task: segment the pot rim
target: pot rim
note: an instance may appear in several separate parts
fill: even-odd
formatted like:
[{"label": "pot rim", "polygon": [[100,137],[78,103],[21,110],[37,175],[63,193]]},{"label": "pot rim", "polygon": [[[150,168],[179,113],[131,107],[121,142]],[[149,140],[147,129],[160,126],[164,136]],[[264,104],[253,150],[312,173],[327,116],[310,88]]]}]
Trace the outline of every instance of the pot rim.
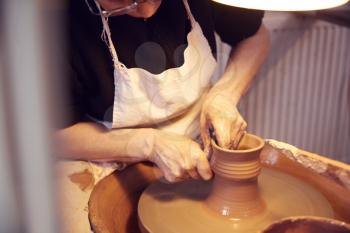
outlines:
[{"label": "pot rim", "polygon": [[214,139],[211,140],[211,144],[216,150],[229,153],[246,153],[253,152],[261,150],[264,146],[265,145],[265,141],[260,137],[256,135],[248,133],[244,136],[244,137],[248,136],[253,138],[258,140],[259,141],[259,145],[256,147],[249,149],[239,150],[235,150],[223,148],[218,145],[217,144]]}]

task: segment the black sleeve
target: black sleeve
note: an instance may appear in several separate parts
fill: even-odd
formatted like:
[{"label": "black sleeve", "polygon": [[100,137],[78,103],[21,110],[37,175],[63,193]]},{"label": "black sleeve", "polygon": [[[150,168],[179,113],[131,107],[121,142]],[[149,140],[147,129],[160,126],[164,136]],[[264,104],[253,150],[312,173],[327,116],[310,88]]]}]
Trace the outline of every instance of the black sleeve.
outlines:
[{"label": "black sleeve", "polygon": [[83,85],[79,80],[78,74],[74,69],[72,64],[66,64],[65,69],[66,78],[63,83],[63,93],[60,95],[64,98],[55,102],[59,103],[58,109],[64,113],[60,114],[61,118],[56,123],[56,128],[60,129],[68,127],[82,121],[85,121],[86,111],[86,98],[85,89]]},{"label": "black sleeve", "polygon": [[263,11],[255,10],[240,8],[229,6],[211,1],[213,13],[215,27],[215,31],[219,34],[222,40],[232,46],[234,46],[242,40],[255,34],[259,28],[261,24],[264,13]]}]

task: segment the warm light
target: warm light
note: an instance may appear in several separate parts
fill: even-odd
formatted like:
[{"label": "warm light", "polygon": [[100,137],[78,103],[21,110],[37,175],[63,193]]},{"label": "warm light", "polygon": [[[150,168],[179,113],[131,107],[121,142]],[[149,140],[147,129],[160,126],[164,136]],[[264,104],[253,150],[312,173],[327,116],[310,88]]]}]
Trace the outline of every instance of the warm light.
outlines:
[{"label": "warm light", "polygon": [[348,2],[348,0],[212,0],[224,4],[239,7],[253,9],[265,10],[278,11],[300,11],[319,10],[324,9],[331,8],[342,5]]}]

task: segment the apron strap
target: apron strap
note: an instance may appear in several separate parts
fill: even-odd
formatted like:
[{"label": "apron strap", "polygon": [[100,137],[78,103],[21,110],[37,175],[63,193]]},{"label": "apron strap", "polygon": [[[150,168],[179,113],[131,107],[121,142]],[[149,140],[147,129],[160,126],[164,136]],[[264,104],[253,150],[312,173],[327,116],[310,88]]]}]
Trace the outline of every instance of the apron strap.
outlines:
[{"label": "apron strap", "polygon": [[[105,42],[109,49],[113,59],[114,66],[116,67],[123,68],[123,66],[119,61],[114,44],[113,43],[110,30],[108,23],[108,17],[103,17],[105,16],[101,15],[102,25],[103,23],[103,29],[102,34],[101,36],[103,41]],[[95,3],[99,10],[100,11],[101,11],[101,7],[97,1],[95,0]]]},{"label": "apron strap", "polygon": [[195,23],[196,22],[194,17],[191,11],[187,0],[183,0],[184,5],[187,13],[187,15],[191,23],[192,28],[194,27]]},{"label": "apron strap", "polygon": [[[103,17],[105,16],[101,15],[102,25],[103,23],[103,29],[102,34],[101,36],[103,41],[105,42],[109,49],[113,59],[114,66],[119,68],[122,69],[126,67],[121,63],[119,61],[114,44],[113,43],[111,36],[110,28],[108,24],[108,17]],[[187,0],[183,0],[184,5],[187,13],[187,15],[191,23],[192,28],[193,28],[196,22],[193,15],[191,11]],[[95,3],[99,10],[100,11],[101,11],[101,7],[97,1],[98,0],[95,0]]]}]

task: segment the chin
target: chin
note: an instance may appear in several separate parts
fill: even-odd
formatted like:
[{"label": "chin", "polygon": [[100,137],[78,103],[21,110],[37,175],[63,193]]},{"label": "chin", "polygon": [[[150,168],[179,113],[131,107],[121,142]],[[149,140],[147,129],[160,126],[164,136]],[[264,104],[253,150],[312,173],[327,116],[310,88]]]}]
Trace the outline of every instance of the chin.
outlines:
[{"label": "chin", "polygon": [[163,0],[155,0],[151,3],[147,3],[147,2],[143,5],[139,7],[134,11],[130,12],[129,15],[134,17],[141,18],[149,18],[153,16],[157,11],[162,1]]},{"label": "chin", "polygon": [[140,12],[134,11],[136,12],[129,13],[130,16],[138,18],[146,18],[144,19],[152,17],[155,13],[156,12]]}]

